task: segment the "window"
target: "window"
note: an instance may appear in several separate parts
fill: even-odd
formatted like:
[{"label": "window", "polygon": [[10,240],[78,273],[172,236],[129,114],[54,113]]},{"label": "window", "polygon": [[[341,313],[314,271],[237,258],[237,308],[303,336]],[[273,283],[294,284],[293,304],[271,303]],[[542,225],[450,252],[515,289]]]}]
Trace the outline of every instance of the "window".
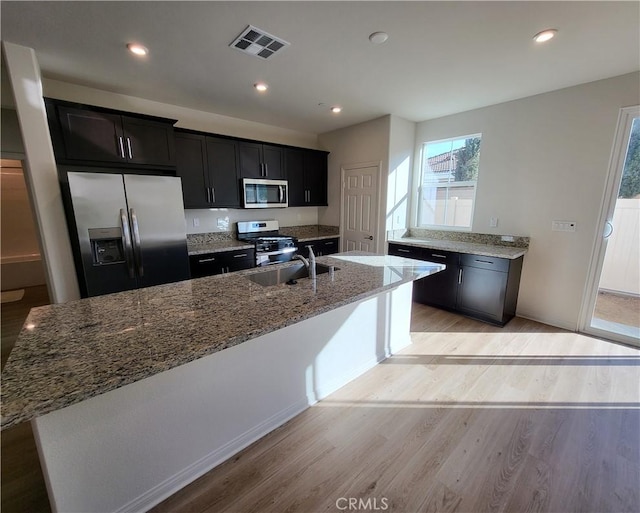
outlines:
[{"label": "window", "polygon": [[422,148],[420,200],[418,210],[418,226],[471,228],[472,219],[479,165],[481,133],[457,138],[424,143]]}]

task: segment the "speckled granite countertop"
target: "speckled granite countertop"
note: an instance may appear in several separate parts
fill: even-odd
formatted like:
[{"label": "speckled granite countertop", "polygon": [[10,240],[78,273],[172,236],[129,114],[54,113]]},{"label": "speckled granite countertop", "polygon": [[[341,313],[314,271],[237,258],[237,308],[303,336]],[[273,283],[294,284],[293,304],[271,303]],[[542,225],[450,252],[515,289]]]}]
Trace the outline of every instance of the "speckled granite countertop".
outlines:
[{"label": "speckled granite countertop", "polygon": [[[191,256],[212,253],[246,249],[252,249],[254,246],[245,242],[237,240],[231,232],[195,234],[187,235],[188,254]],[[281,233],[295,237],[301,242],[316,239],[330,238],[339,236],[339,227],[318,225],[303,225],[305,226],[283,227],[279,228]]]},{"label": "speckled granite countertop", "polygon": [[[2,425],[3,429],[126,385],[254,338],[439,271],[442,265],[390,256],[377,256],[354,252],[329,256],[321,257],[317,261],[338,266],[333,282],[327,273],[319,275],[315,292],[309,279],[299,280],[296,286],[278,285],[263,288],[246,277],[251,274],[270,271],[273,267],[231,273],[36,308],[31,311],[2,374]],[[294,262],[282,266],[300,265]]]},{"label": "speckled granite countertop", "polygon": [[387,240],[388,242],[420,247],[431,249],[436,249],[455,252],[511,259],[516,259],[523,255],[527,252],[527,248],[496,246],[494,245],[457,241],[435,240],[427,240],[411,237],[402,237]]},{"label": "speckled granite countertop", "polygon": [[519,236],[512,236],[513,242],[502,241],[502,235],[450,231],[413,228],[407,230],[399,230],[395,232],[389,232],[388,242],[397,243],[431,249],[511,259],[519,258],[527,252],[530,241],[529,237]]}]

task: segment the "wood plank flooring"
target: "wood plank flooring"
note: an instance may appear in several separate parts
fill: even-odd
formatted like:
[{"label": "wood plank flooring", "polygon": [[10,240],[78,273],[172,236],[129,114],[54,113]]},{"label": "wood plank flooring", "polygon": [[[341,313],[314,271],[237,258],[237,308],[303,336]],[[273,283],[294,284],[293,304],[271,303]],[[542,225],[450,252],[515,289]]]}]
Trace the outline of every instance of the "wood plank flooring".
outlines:
[{"label": "wood plank flooring", "polygon": [[[414,303],[412,315],[412,345],[282,426],[154,508],[154,513],[273,512],[374,511],[407,512],[593,512],[639,512],[640,454],[640,351],[517,318],[502,329]],[[36,509],[5,509],[5,489],[3,485],[2,511],[40,511]],[[5,448],[3,435],[3,466],[5,451],[19,451],[19,444]]]},{"label": "wood plank flooring", "polygon": [[[3,513],[48,513],[50,509],[43,477],[31,428],[29,423],[24,423],[13,428],[3,431],[0,438],[1,446],[1,494],[0,508]],[[3,369],[30,309],[50,303],[46,285],[33,287],[26,287],[22,301],[1,304],[0,310],[1,324],[1,364]]]}]

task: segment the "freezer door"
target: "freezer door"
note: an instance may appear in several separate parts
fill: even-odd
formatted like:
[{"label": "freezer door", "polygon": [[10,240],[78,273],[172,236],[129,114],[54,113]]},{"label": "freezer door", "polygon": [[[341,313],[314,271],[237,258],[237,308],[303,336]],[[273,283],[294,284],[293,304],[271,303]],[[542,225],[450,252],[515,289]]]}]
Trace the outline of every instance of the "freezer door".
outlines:
[{"label": "freezer door", "polygon": [[131,229],[136,270],[139,286],[145,287],[189,279],[190,275],[186,239],[186,229],[181,182],[180,178],[138,175],[124,175],[124,180],[131,224]]},{"label": "freezer door", "polygon": [[133,264],[133,257],[127,212],[127,207],[122,174],[68,172],[68,179],[82,265],[82,269],[78,271],[83,296],[94,296],[136,288],[137,284]]}]

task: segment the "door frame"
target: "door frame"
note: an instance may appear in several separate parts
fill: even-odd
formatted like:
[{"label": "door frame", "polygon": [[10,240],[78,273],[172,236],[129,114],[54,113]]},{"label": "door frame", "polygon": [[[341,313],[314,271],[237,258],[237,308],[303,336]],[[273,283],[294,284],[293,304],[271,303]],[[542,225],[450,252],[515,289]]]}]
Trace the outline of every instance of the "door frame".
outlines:
[{"label": "door frame", "polygon": [[381,246],[379,240],[384,237],[384,232],[381,233],[381,215],[382,181],[382,161],[365,162],[341,165],[341,185],[340,208],[340,247],[342,252],[344,249],[344,239],[345,215],[344,200],[346,184],[345,177],[347,171],[365,168],[376,167],[378,171],[377,176],[378,180],[377,187],[377,195],[376,199],[377,205],[377,213],[375,221],[375,230],[376,236],[374,240],[374,252],[379,255]]},{"label": "door frame", "polygon": [[640,117],[640,105],[620,109],[609,162],[608,169],[594,240],[581,307],[578,327],[578,331],[622,343],[638,346],[638,340],[632,337],[596,328],[591,326],[607,245],[604,235],[607,223],[612,221],[622,177],[631,128],[634,118]]}]

